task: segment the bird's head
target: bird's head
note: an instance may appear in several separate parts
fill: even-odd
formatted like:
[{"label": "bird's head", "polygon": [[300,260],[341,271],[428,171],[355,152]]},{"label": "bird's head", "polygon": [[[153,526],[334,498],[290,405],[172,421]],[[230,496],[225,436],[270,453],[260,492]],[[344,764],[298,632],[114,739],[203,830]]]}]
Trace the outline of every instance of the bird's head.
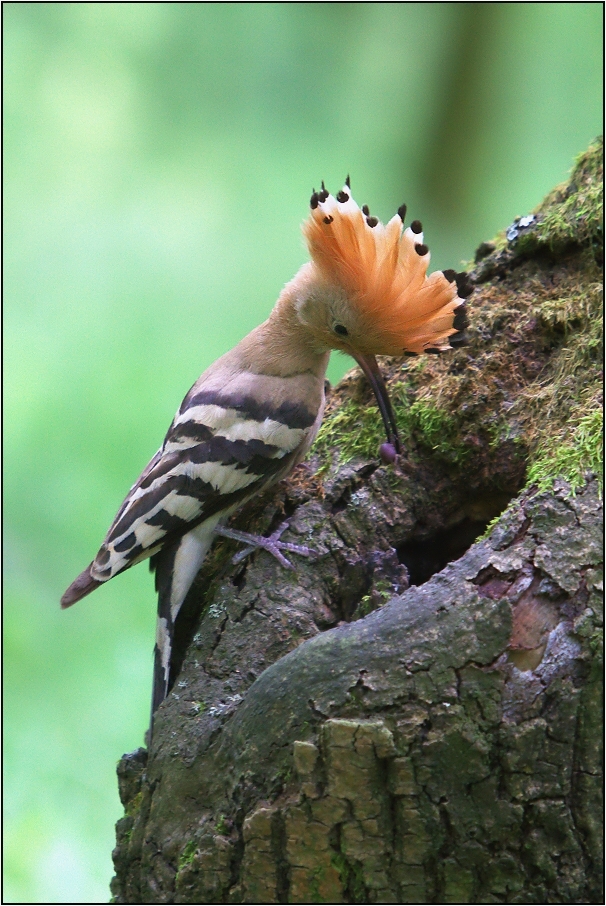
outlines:
[{"label": "bird's head", "polygon": [[297,316],[318,350],[338,349],[354,357],[366,374],[376,395],[390,439],[398,450],[397,429],[375,355],[399,356],[441,352],[465,342],[464,330],[468,325],[464,300],[473,291],[465,273],[437,271],[427,276],[430,254],[423,240],[422,224],[416,220],[404,229],[406,206],[402,205],[395,216],[385,225],[371,215],[367,206],[359,207],[352,197],[349,178],[334,198],[323,185],[320,192],[313,191],[310,203],[311,211],[302,228],[312,257],[305,274],[305,290],[299,295],[296,305]]},{"label": "bird's head", "polygon": [[430,254],[424,242],[421,223],[415,220],[404,230],[405,206],[385,225],[370,214],[367,207],[360,208],[352,197],[348,179],[342,190],[334,197],[324,189],[311,195],[311,214],[302,227],[312,259],[313,279],[307,283],[308,291],[301,295],[297,315],[312,335],[319,348],[340,350],[354,356],[383,355],[401,356],[443,351],[461,343],[463,331],[467,325],[464,300],[471,292],[466,275],[448,271],[437,271],[427,277]]}]

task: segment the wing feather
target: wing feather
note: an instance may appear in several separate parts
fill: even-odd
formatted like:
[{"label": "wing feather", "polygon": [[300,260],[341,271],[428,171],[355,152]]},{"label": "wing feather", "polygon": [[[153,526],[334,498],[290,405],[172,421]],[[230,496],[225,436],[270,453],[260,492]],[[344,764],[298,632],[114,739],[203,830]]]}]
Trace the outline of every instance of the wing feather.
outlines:
[{"label": "wing feather", "polygon": [[198,392],[186,399],[169,430],[162,447],[152,459],[125,499],[90,570],[91,576],[98,581],[105,581],[156,552],[219,512],[232,511],[265,487],[278,480],[291,470],[314,427],[313,418],[302,416],[301,411],[260,405],[258,401],[224,399],[218,393],[202,395]]}]

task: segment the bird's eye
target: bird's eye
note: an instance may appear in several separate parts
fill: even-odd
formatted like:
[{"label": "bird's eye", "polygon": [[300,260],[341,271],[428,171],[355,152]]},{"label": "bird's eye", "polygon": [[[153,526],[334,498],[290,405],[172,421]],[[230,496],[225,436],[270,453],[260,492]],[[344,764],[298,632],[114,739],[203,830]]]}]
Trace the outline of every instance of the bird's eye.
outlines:
[{"label": "bird's eye", "polygon": [[334,332],[342,336],[346,336],[348,335],[348,331],[346,327],[341,324],[338,324],[334,325]]}]

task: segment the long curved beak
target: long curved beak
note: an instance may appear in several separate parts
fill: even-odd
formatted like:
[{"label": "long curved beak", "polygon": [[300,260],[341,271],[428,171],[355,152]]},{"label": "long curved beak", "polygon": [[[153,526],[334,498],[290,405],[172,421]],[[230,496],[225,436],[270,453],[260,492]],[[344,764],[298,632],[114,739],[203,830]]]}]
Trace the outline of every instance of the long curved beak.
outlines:
[{"label": "long curved beak", "polygon": [[397,454],[401,453],[401,445],[395,418],[384,380],[375,357],[371,355],[362,355],[351,351],[350,353],[362,369],[370,384],[377,400],[386,431],[388,443],[392,444]]}]

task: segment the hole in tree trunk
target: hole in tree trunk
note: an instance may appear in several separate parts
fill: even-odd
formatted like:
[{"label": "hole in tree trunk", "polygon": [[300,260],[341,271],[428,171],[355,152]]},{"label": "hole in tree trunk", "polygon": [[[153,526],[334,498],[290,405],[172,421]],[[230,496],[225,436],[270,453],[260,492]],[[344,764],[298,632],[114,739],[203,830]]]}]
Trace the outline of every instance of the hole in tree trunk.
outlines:
[{"label": "hole in tree trunk", "polygon": [[426,529],[416,537],[411,538],[397,548],[398,560],[407,567],[410,579],[410,585],[420,585],[426,582],[436,573],[442,570],[448,563],[459,559],[484,532],[489,523],[496,517],[500,515],[516,493],[494,493],[474,499],[455,522],[446,527],[431,531]]}]

